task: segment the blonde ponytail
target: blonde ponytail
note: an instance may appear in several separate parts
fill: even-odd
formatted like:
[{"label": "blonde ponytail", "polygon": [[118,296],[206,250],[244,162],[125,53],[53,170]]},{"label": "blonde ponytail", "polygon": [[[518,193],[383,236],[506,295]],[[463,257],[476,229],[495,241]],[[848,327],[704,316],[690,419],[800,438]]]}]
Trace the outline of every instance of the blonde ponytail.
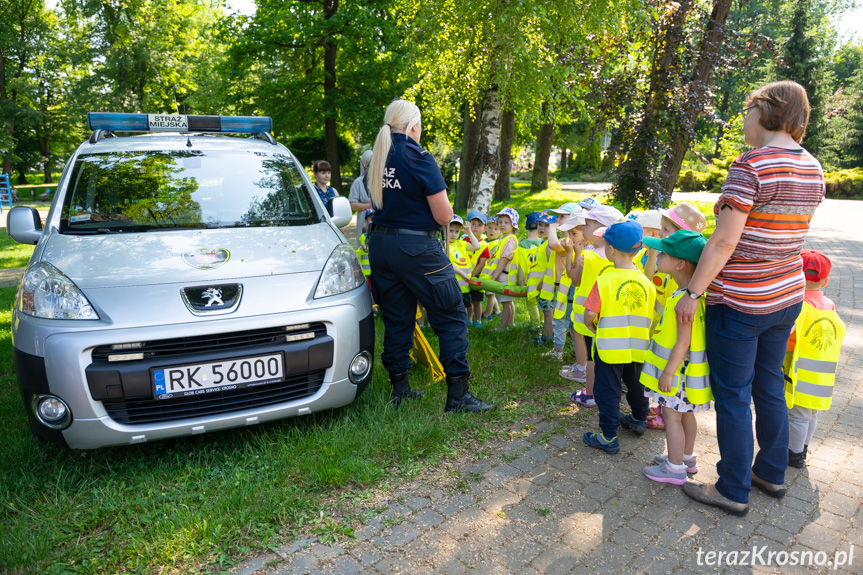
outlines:
[{"label": "blonde ponytail", "polygon": [[387,107],[384,118],[384,124],[379,131],[374,144],[372,158],[368,173],[371,200],[374,208],[379,210],[383,205],[383,185],[384,171],[389,155],[392,142],[392,130],[408,132],[421,121],[421,114],[419,108],[413,103],[406,100],[400,99],[394,101]]}]

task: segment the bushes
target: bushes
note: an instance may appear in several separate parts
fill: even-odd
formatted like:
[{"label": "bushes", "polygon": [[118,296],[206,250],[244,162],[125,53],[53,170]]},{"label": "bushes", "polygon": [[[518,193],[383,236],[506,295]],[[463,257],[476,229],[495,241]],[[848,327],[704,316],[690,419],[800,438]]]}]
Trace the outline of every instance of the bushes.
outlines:
[{"label": "bushes", "polygon": [[[705,172],[697,172],[689,169],[679,177],[677,186],[679,191],[685,192],[706,191],[720,191],[727,174],[728,167],[731,162],[730,160],[713,160],[714,165]],[[863,168],[854,168],[825,173],[826,197],[832,198],[863,199]]]},{"label": "bushes", "polygon": [[686,192],[703,191],[719,191],[727,175],[728,168],[733,159],[714,159],[706,171],[697,171],[688,170],[679,177],[677,185],[680,191]]},{"label": "bushes", "polygon": [[825,173],[826,195],[829,198],[844,198],[863,199],[863,168],[855,168]]}]

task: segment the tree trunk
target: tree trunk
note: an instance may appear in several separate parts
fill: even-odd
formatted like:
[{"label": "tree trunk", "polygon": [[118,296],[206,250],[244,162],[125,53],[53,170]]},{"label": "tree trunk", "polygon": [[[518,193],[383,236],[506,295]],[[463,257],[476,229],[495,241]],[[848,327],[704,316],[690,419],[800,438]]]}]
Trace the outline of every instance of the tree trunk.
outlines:
[{"label": "tree trunk", "polygon": [[554,127],[554,123],[550,123],[541,125],[536,144],[534,166],[532,176],[531,189],[531,193],[542,191],[548,188],[548,178],[549,160],[551,152]]},{"label": "tree trunk", "polygon": [[624,159],[618,167],[612,192],[616,200],[622,204],[627,211],[640,202],[646,203],[652,207],[660,207],[658,197],[662,195],[661,184],[657,176],[657,171],[665,152],[664,144],[660,135],[666,130],[665,123],[666,110],[671,109],[674,87],[674,78],[680,77],[680,65],[679,50],[685,39],[684,25],[693,6],[693,0],[682,0],[665,13],[665,21],[661,23],[653,39],[653,54],[647,98],[628,145],[621,150]]},{"label": "tree trunk", "polygon": [[726,33],[725,25],[733,0],[714,0],[713,9],[705,30],[697,61],[690,80],[684,88],[684,97],[672,132],[671,149],[665,161],[661,174],[664,196],[657,199],[664,205],[670,202],[672,193],[678,178],[685,154],[695,136],[695,124],[710,96],[710,77],[717,63]]},{"label": "tree trunk", "polygon": [[560,162],[559,171],[562,173],[566,171],[568,166],[568,157],[567,150],[565,147],[560,149]]},{"label": "tree trunk", "polygon": [[[725,123],[719,123],[715,143],[715,149],[712,157],[716,158],[720,157],[721,151],[721,140],[724,135],[725,127]],[[724,117],[727,112],[729,103],[729,92],[726,90],[723,95],[722,102],[718,114],[720,118]]]},{"label": "tree trunk", "polygon": [[458,185],[455,200],[455,209],[462,210],[467,209],[474,169],[475,158],[479,141],[481,122],[481,104],[479,99],[471,105],[470,101],[465,101],[464,108],[463,139],[462,143]]},{"label": "tree trunk", "polygon": [[493,197],[495,185],[500,169],[501,113],[501,107],[498,98],[498,87],[494,84],[486,91],[482,107],[482,125],[478,149],[476,154],[474,171],[468,205],[469,209],[475,209],[488,214]]},{"label": "tree trunk", "polygon": [[[324,40],[324,103],[325,143],[327,160],[331,165],[332,170],[331,177],[331,183],[342,195],[347,195],[343,189],[340,170],[340,160],[338,148],[337,114],[336,103],[337,96],[336,83],[336,60],[338,47],[333,37],[329,37]],[[338,10],[338,0],[324,0],[325,19],[330,20]]]},{"label": "tree trunk", "polygon": [[511,199],[510,188],[510,166],[515,127],[515,110],[504,110],[502,117],[502,125],[500,149],[500,171],[495,185],[494,200],[507,200]]}]

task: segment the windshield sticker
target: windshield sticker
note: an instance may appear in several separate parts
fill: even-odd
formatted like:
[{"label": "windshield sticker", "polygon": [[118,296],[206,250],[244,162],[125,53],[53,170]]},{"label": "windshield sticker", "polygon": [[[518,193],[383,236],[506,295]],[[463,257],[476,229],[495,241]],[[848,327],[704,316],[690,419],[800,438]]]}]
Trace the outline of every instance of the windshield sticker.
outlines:
[{"label": "windshield sticker", "polygon": [[70,219],[70,223],[73,223],[87,221],[91,219],[91,214],[87,213],[83,214],[80,214],[71,216]]},{"label": "windshield sticker", "polygon": [[230,254],[228,250],[222,249],[207,249],[206,248],[183,253],[182,256],[183,261],[192,267],[199,269],[214,269],[220,267],[229,260]]}]

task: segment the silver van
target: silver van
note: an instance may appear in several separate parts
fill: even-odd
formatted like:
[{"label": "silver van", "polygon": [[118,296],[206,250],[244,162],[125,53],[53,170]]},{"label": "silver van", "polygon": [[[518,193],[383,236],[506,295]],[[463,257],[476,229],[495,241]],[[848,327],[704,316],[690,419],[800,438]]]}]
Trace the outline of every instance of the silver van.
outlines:
[{"label": "silver van", "polygon": [[[15,206],[8,214],[7,231],[17,242],[37,245],[16,294],[12,325],[17,377],[33,435],[78,450],[205,433],[348,405],[363,392],[371,378],[374,352],[374,324],[370,295],[358,258],[339,229],[351,220],[349,200],[338,196],[324,205],[295,156],[271,137],[271,118],[243,117],[90,113],[87,119],[93,134],[73,153],[62,174],[44,228],[35,209]],[[146,135],[117,137],[114,132],[152,132]]]}]

